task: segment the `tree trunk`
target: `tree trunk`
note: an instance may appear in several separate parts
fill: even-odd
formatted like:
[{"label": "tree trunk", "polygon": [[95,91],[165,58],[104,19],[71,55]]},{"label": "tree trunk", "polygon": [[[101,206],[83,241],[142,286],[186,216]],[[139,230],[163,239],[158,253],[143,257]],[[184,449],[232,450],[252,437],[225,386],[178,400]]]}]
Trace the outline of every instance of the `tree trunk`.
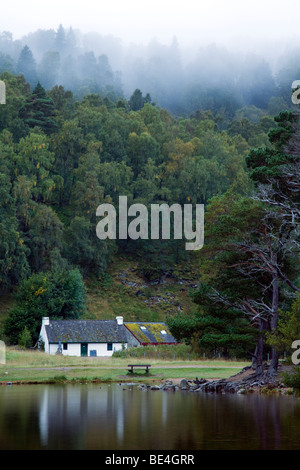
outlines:
[{"label": "tree trunk", "polygon": [[253,354],[251,354],[252,356],[252,361],[251,368],[255,371],[255,375],[261,375],[263,372],[263,351],[264,347],[263,332],[264,327],[263,326],[263,320],[259,318],[257,320],[257,324],[259,333],[258,338],[256,342],[255,350]]},{"label": "tree trunk", "polygon": [[[274,333],[276,331],[278,323],[278,318],[279,296],[278,273],[275,269],[273,274],[272,289],[272,308],[271,329],[271,333]],[[274,347],[272,347],[272,351],[271,362],[267,375],[272,376],[276,375],[278,367],[279,359],[279,355],[277,349]],[[275,254],[274,257],[277,258]]]},{"label": "tree trunk", "polygon": [[260,319],[258,319],[258,325],[259,335],[256,346],[255,355],[255,362],[254,360],[256,374],[259,375],[263,374],[263,349],[264,345],[263,334],[263,321]]}]

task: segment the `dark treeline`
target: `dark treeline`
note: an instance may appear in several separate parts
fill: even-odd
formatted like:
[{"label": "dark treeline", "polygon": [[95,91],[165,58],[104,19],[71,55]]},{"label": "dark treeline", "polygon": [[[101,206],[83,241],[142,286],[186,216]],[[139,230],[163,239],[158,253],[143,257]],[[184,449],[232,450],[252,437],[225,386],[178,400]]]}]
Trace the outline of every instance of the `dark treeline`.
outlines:
[{"label": "dark treeline", "polygon": [[0,72],[7,71],[12,73],[23,74],[33,90],[38,80],[47,91],[57,84],[71,90],[78,99],[89,93],[99,93],[113,100],[123,97],[128,99],[137,88],[151,95],[153,101],[176,115],[189,115],[194,111],[210,109],[214,115],[220,114],[225,124],[234,117],[236,111],[245,106],[255,106],[274,116],[282,109],[290,107],[290,96],[291,82],[298,77],[299,51],[290,48],[288,53],[278,52],[279,57],[268,60],[268,54],[241,53],[231,52],[226,48],[213,44],[197,48],[192,53],[179,46],[175,37],[168,46],[154,40],[147,45],[136,45],[124,46],[120,40],[112,36],[103,36],[98,33],[82,33],[71,28],[67,29],[60,25],[57,30],[37,30],[18,40],[14,40],[11,32],[2,32],[0,36]]}]

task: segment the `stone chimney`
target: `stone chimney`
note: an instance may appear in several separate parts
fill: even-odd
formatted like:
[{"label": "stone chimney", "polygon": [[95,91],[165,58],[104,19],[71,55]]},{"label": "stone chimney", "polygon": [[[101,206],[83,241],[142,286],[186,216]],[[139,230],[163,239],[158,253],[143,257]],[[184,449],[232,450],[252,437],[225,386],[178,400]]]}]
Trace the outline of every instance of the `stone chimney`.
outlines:
[{"label": "stone chimney", "polygon": [[50,320],[49,317],[43,317],[42,320],[42,326],[45,326],[50,324]]},{"label": "stone chimney", "polygon": [[116,319],[118,325],[123,325],[123,316],[117,316]]}]

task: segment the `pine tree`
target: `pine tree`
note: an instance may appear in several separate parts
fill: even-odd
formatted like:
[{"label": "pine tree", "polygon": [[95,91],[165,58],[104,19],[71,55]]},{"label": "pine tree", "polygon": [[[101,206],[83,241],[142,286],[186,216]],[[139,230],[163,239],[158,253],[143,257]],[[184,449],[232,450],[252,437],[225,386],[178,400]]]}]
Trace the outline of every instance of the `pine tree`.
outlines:
[{"label": "pine tree", "polygon": [[60,53],[60,55],[64,57],[66,52],[67,46],[66,34],[64,29],[62,25],[60,23],[58,30],[57,30],[55,39],[54,44],[54,50]]},{"label": "pine tree", "polygon": [[17,66],[17,72],[20,74],[24,75],[25,78],[32,88],[35,87],[38,81],[38,77],[36,63],[32,52],[28,46],[26,45],[21,51]]},{"label": "pine tree", "polygon": [[147,93],[146,97],[143,97],[142,93],[140,89],[136,89],[133,93],[129,100],[129,106],[132,111],[137,111],[143,108],[144,104],[149,103],[151,103],[151,97],[149,93]]},{"label": "pine tree", "polygon": [[54,104],[51,98],[47,95],[45,90],[38,81],[38,83],[35,88],[20,111],[20,116],[24,121],[26,125],[30,128],[38,127],[42,130],[47,134],[49,134],[57,129],[58,126],[54,119],[55,115],[55,111]]}]

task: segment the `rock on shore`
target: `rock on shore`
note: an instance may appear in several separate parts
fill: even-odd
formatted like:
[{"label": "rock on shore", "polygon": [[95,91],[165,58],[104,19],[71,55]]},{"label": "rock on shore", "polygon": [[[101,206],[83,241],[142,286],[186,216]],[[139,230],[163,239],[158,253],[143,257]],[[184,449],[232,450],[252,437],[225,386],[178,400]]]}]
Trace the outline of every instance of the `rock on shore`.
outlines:
[{"label": "rock on shore", "polygon": [[208,380],[202,378],[193,380],[182,379],[177,385],[171,380],[167,380],[161,385],[148,385],[142,384],[137,387],[141,390],[162,390],[172,392],[177,391],[175,390],[194,392],[219,393],[232,393],[243,394],[263,391],[274,391],[279,392],[286,391],[284,384],[278,378],[272,379],[267,378],[266,374],[257,376],[251,367],[245,367],[242,371],[228,379]]}]

